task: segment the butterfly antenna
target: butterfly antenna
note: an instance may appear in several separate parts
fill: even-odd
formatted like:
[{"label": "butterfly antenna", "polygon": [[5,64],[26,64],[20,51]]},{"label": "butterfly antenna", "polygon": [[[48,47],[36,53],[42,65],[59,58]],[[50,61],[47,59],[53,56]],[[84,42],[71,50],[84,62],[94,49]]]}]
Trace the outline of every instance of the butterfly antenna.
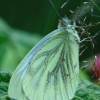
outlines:
[{"label": "butterfly antenna", "polygon": [[58,16],[62,19],[62,18],[57,11],[52,1],[50,0],[49,0],[52,5]]}]

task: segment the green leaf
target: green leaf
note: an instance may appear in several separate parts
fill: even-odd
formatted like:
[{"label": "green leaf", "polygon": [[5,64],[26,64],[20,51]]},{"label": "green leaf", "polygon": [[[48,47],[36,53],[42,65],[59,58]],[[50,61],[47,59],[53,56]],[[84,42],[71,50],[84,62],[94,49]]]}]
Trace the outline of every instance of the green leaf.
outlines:
[{"label": "green leaf", "polygon": [[89,81],[80,79],[79,85],[76,92],[75,96],[73,100],[100,100],[100,87],[97,85],[90,82]]},{"label": "green leaf", "polygon": [[0,19],[0,70],[4,71],[8,70],[6,71],[13,71],[22,59],[33,46],[43,37],[37,33],[31,33],[16,29],[12,28],[1,18]]},{"label": "green leaf", "polygon": [[12,100],[8,97],[7,90],[8,92],[8,87],[11,75],[10,73],[0,72],[0,100]]},{"label": "green leaf", "polygon": [[[72,99],[75,100],[100,100],[100,87],[97,85],[90,82],[86,80],[80,79],[78,87],[74,98]],[[7,90],[8,92],[8,87],[11,76],[11,73],[4,72],[0,72],[0,100],[13,100],[8,97],[8,93]]]}]

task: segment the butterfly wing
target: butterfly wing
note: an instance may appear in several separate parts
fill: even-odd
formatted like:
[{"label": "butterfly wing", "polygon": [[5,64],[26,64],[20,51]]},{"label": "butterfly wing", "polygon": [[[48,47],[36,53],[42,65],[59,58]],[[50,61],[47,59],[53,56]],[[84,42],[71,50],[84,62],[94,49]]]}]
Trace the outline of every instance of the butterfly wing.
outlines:
[{"label": "butterfly wing", "polygon": [[8,93],[10,97],[20,100],[68,100],[72,99],[75,93],[78,82],[79,65],[78,60],[78,46],[77,41],[74,40],[70,38],[67,32],[62,28],[61,28],[52,32],[42,39],[28,54],[20,64],[13,74],[10,82],[9,89]]}]

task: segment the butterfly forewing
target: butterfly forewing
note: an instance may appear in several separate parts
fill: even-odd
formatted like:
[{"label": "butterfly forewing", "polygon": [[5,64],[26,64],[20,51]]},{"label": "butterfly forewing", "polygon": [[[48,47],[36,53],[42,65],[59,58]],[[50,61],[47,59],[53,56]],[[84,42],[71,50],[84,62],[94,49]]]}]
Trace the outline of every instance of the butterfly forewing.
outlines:
[{"label": "butterfly forewing", "polygon": [[[27,100],[68,100],[72,99],[75,93],[77,85],[78,85],[78,76],[79,70],[78,51],[79,53],[78,43],[76,37],[78,36],[76,31],[72,31],[75,30],[69,27],[70,29],[61,28],[54,31],[49,34],[45,37],[31,50],[18,67],[12,76],[9,87],[9,92],[10,97],[20,100],[24,100],[25,99],[20,99],[20,94],[21,96],[21,97],[26,99]],[[15,91],[15,93],[12,92]]]}]

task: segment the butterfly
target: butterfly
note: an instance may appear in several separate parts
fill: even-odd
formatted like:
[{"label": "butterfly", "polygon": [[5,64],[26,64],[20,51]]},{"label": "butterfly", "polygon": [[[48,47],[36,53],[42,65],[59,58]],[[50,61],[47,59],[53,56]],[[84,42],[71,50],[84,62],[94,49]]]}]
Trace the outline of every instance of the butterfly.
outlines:
[{"label": "butterfly", "polygon": [[57,29],[47,35],[36,44],[32,49],[25,57],[18,66],[12,76],[9,84],[8,93],[9,97],[10,97],[16,100],[70,100],[74,97],[76,89],[78,85],[79,76],[78,78],[79,70],[79,47],[80,39],[77,32],[67,17],[63,17],[60,21]]}]

